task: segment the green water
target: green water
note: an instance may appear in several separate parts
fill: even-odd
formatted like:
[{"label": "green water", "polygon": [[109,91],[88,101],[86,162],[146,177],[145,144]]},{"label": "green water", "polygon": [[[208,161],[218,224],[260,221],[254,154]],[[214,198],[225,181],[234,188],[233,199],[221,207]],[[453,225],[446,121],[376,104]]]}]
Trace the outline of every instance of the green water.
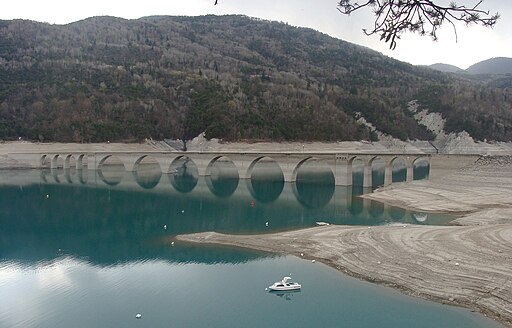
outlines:
[{"label": "green water", "polygon": [[[413,213],[353,197],[363,189],[335,187],[323,173],[300,172],[297,184],[284,183],[271,174],[255,174],[252,180],[239,180],[219,168],[211,177],[199,178],[191,167],[185,172],[179,166],[176,174],[164,175],[150,171],[134,173],[106,169],[102,174],[85,171],[0,171],[0,327],[397,327],[494,327],[495,323],[469,311],[403,296],[395,291],[349,278],[326,266],[300,259],[231,248],[170,244],[167,238],[172,235],[203,231],[238,233],[259,233],[313,226],[319,221],[341,224],[376,225],[397,222],[442,224],[450,218],[430,214],[425,222],[418,222]],[[302,292],[287,294],[268,293],[264,287],[289,274],[303,285]],[[134,318],[137,313],[143,314],[141,319]]]}]

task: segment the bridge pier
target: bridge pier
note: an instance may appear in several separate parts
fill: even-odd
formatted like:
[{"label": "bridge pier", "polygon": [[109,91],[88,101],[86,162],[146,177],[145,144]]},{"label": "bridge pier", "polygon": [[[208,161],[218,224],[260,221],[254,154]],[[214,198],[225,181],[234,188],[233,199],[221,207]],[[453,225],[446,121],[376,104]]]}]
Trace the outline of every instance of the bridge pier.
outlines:
[{"label": "bridge pier", "polygon": [[408,163],[407,169],[406,182],[412,182],[414,177],[413,178],[414,174],[413,167],[413,163],[409,164]]},{"label": "bridge pier", "polygon": [[348,186],[352,186],[352,164],[349,159],[348,155],[340,154],[336,154],[335,156],[333,165],[330,166],[333,172],[335,180],[335,185]]},{"label": "bridge pier", "polygon": [[384,176],[384,186],[388,186],[392,184],[392,170],[393,160],[389,161],[386,161],[385,171]]},{"label": "bridge pier", "polygon": [[368,161],[366,161],[364,165],[364,166],[363,187],[367,187],[371,188],[372,186],[372,160]]}]

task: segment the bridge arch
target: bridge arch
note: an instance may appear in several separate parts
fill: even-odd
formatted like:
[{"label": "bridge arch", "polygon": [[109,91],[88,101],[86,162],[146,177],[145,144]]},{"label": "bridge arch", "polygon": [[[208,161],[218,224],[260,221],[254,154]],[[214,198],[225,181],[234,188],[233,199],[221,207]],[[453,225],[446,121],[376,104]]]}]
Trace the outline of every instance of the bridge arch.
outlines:
[{"label": "bridge arch", "polygon": [[[387,186],[394,182],[405,181],[407,177],[405,175],[404,179],[400,180],[398,178],[401,170],[406,170],[408,165],[407,161],[407,157],[400,155],[394,155],[389,157],[386,163],[385,174],[385,180],[384,185]],[[399,163],[403,163],[403,167],[398,170],[395,170]]]},{"label": "bridge arch", "polygon": [[76,163],[76,168],[77,170],[81,170],[83,169],[85,164],[84,163],[84,159],[87,160],[88,160],[86,154],[80,154],[77,156]]},{"label": "bridge arch", "polygon": [[368,158],[368,163],[365,172],[366,173],[364,178],[368,180],[362,184],[366,187],[372,188],[375,186],[380,186],[385,184],[386,167],[387,165],[386,157],[383,155],[373,155]]},{"label": "bridge arch", "polygon": [[315,163],[324,170],[326,171],[320,173],[325,173],[329,175],[329,178],[333,180],[335,183],[335,175],[331,166],[321,161],[317,158],[313,156],[308,156],[302,160],[298,162],[298,163],[293,170],[291,178],[290,182],[291,181],[297,181],[297,179],[302,168],[311,163]]},{"label": "bridge arch", "polygon": [[132,170],[132,175],[137,184],[141,187],[145,189],[151,189],[158,185],[162,175],[161,166],[157,159],[152,156],[148,155],[144,155],[137,158],[134,162]]},{"label": "bridge arch", "polygon": [[143,155],[141,156],[135,160],[133,167],[133,170],[134,172],[137,171],[138,168],[140,163],[145,159],[148,158],[148,155]]},{"label": "bridge arch", "polygon": [[220,155],[212,158],[207,165],[205,171],[205,180],[208,187],[211,192],[218,197],[224,198],[232,195],[238,187],[240,178],[240,174],[245,174],[239,172],[239,170],[232,160],[228,157],[224,155]]},{"label": "bridge arch", "polygon": [[61,154],[54,154],[51,158],[51,168],[53,169],[57,169],[61,166],[62,162],[63,161],[61,156],[59,155]]},{"label": "bridge arch", "polygon": [[[420,156],[416,156],[412,161],[411,166],[412,170],[411,171],[412,175],[411,176],[411,180],[420,179],[428,179],[430,172],[430,156],[424,155]],[[420,174],[421,169],[420,168],[422,166],[426,166],[424,174]],[[420,163],[426,163],[426,165],[420,165]]]},{"label": "bridge arch", "polygon": [[[205,170],[205,175],[208,176],[221,174],[225,174],[230,175],[230,178],[234,178],[236,174],[236,178],[240,178],[241,174],[239,172],[237,167],[233,161],[227,156],[223,155],[219,155],[212,158],[208,163]],[[230,167],[225,167],[232,172],[221,172],[222,168],[216,167],[216,164],[220,163],[221,161],[225,163],[223,164]]]},{"label": "bridge arch", "polygon": [[296,181],[298,170],[307,162],[316,161],[316,159],[312,156],[308,156],[302,160],[294,167],[291,178],[293,180],[291,181]]},{"label": "bridge arch", "polygon": [[40,166],[43,168],[51,168],[51,160],[48,155],[44,154],[40,156]]},{"label": "bridge arch", "polygon": [[100,172],[103,168],[103,167],[107,161],[112,161],[112,160],[116,161],[117,160],[125,169],[125,164],[117,157],[111,154],[110,154],[103,156],[98,163],[98,169]]},{"label": "bridge arch", "polygon": [[[252,196],[256,199],[264,203],[268,203],[272,202],[278,198],[284,189],[284,174],[281,166],[273,158],[266,156],[259,156],[251,162],[248,168],[247,175],[249,179],[247,182],[247,186]],[[259,163],[265,163],[269,164],[269,167],[256,170],[254,169]]]},{"label": "bridge arch", "polygon": [[276,175],[281,175],[281,178],[284,182],[284,173],[282,168],[276,160],[271,157],[267,156],[259,156],[253,160],[248,167],[246,176],[250,179],[252,179],[252,176],[254,172],[254,168],[260,163],[264,163],[265,160],[269,164],[273,164],[273,165],[275,169],[279,169],[280,173],[281,174],[278,174],[276,171]]},{"label": "bridge arch", "polygon": [[193,160],[189,156],[185,155],[180,155],[173,160],[170,165],[169,176],[169,180],[172,186],[178,191],[182,193],[187,193],[193,190],[197,184],[199,175],[199,172],[197,166]]},{"label": "bridge arch", "polygon": [[297,163],[293,171],[291,180],[295,182],[292,185],[293,192],[296,198],[300,203],[309,208],[322,208],[329,203],[334,194],[335,186],[335,176],[331,166],[324,162],[313,156],[308,156]]},{"label": "bridge arch", "polygon": [[70,165],[75,165],[76,167],[76,160],[73,154],[69,154],[65,156],[64,161],[64,169],[68,169],[72,166]]}]

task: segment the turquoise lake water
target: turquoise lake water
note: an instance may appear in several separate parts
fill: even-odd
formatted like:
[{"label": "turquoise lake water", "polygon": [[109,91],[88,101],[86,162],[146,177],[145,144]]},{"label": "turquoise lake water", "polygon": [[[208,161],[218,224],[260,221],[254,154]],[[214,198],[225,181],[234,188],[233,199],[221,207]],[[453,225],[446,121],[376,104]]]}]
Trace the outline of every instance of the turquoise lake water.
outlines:
[{"label": "turquoise lake water", "polygon": [[[429,214],[426,220],[417,221],[418,214],[358,198],[357,194],[368,191],[361,188],[335,187],[322,172],[301,172],[297,183],[284,183],[267,172],[253,175],[253,180],[237,180],[221,169],[209,178],[197,177],[192,168],[179,168],[175,174],[165,175],[153,172],[128,173],[113,169],[98,173],[83,171],[0,171],[0,327],[306,327],[497,327],[494,322],[470,311],[404,296],[393,290],[350,278],[327,266],[293,257],[222,247],[169,244],[166,237],[178,234],[205,231],[236,233],[260,233],[314,226],[317,221],[356,225],[377,225],[399,222],[422,224],[445,224],[450,217]],[[300,292],[284,294],[266,292],[265,287],[289,274],[304,286]]]}]

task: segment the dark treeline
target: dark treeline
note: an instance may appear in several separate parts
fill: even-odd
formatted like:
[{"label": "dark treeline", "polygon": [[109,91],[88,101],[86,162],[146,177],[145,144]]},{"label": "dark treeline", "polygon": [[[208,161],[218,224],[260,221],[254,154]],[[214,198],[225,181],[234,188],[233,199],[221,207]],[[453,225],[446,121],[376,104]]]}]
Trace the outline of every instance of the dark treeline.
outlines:
[{"label": "dark treeline", "polygon": [[407,107],[409,100],[418,99],[421,107],[442,113],[447,120],[447,131],[467,131],[477,139],[512,140],[512,90],[495,84],[465,80],[426,68],[417,67],[391,59],[371,50],[329,37],[313,30],[239,16],[205,16],[201,17],[149,17],[136,20],[126,20],[109,17],[97,17],[66,25],[52,25],[27,21],[0,21],[0,139],[23,137],[34,140],[53,141],[98,142],[109,140],[135,141],[147,138],[173,138],[190,139],[205,130],[208,138],[215,137],[227,140],[255,139],[276,140],[374,140],[376,136],[356,120],[362,116],[379,130],[402,139],[432,139],[433,135],[415,121]]}]

